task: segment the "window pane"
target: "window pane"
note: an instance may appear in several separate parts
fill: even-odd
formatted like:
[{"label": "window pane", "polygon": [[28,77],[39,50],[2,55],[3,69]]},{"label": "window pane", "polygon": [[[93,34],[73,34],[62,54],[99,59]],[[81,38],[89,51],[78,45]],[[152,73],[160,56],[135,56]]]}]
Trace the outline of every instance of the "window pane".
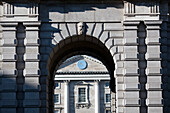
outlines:
[{"label": "window pane", "polygon": [[107,81],[105,84],[105,87],[109,87],[110,85],[109,81],[108,83]]},{"label": "window pane", "polygon": [[55,94],[54,97],[54,101],[55,103],[59,103],[59,94]]},{"label": "window pane", "polygon": [[57,88],[59,88],[59,83],[57,81],[55,84],[56,89]]},{"label": "window pane", "polygon": [[106,110],[106,113],[111,113],[111,111],[110,110]]},{"label": "window pane", "polygon": [[86,88],[79,88],[79,92],[78,90],[79,96],[79,102],[86,102]]},{"label": "window pane", "polygon": [[54,110],[54,113],[59,113],[59,110]]},{"label": "window pane", "polygon": [[106,94],[106,102],[110,102],[111,99],[110,94]]}]

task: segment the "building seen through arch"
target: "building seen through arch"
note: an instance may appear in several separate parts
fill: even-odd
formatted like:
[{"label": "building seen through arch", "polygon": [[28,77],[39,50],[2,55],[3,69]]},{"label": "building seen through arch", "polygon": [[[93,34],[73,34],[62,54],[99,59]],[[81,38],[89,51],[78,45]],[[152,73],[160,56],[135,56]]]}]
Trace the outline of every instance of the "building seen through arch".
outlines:
[{"label": "building seen through arch", "polygon": [[[84,112],[93,113],[111,113],[111,101],[110,80],[110,76],[108,71],[102,62],[93,57],[85,55],[77,55],[70,58],[69,58],[61,64],[56,72],[55,78],[54,97],[54,113],[66,113],[67,110],[67,113],[86,113]],[[116,94],[112,93],[112,101],[116,100],[115,99],[114,95]],[[114,113],[116,109],[112,109],[112,113]]]},{"label": "building seen through arch", "polygon": [[[170,23],[170,0],[0,0],[0,113],[52,113],[56,112],[65,113],[80,113],[84,112],[95,113],[106,113],[110,112],[115,113],[170,113],[170,75]],[[110,81],[110,88],[105,87],[107,81]],[[111,101],[108,105],[110,96],[107,92],[111,91]],[[98,69],[101,66],[106,68]],[[82,76],[82,80],[78,81]]]}]

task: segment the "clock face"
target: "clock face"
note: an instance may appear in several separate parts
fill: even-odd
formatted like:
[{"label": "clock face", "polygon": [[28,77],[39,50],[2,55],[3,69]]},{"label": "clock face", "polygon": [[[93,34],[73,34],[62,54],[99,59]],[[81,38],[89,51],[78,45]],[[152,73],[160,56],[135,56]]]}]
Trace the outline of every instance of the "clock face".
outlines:
[{"label": "clock face", "polygon": [[85,60],[81,60],[79,62],[78,60],[77,66],[80,67],[78,68],[82,70],[87,68],[87,62]]}]

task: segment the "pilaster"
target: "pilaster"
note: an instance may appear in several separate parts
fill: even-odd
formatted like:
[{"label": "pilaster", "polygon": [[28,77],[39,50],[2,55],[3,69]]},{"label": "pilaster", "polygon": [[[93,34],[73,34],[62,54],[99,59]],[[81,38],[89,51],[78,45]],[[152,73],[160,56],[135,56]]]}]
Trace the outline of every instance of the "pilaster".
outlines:
[{"label": "pilaster", "polygon": [[124,21],[124,53],[122,56],[122,60],[124,60],[124,80],[123,78],[124,83],[122,87],[122,91],[124,92],[122,96],[123,98],[122,106],[124,106],[124,110],[123,113],[130,113],[135,112],[133,113],[137,113],[141,112],[139,110],[140,103],[139,94],[140,87],[139,86],[139,76],[138,69],[139,71],[138,64],[138,50],[137,33],[137,27],[139,23],[140,22],[128,21]]},{"label": "pilaster", "polygon": [[29,22],[31,23],[24,22],[25,29],[26,35],[26,37],[24,41],[25,49],[24,59],[25,63],[25,67],[24,72],[25,80],[24,89],[25,93],[24,104],[24,113],[31,113],[29,112],[39,113],[40,111],[41,102],[40,97],[40,89],[41,91],[39,80],[40,73],[39,66],[39,27],[40,23],[38,22]]},{"label": "pilaster", "polygon": [[69,101],[69,81],[65,81],[64,86],[64,113],[69,113],[69,104],[70,106]]},{"label": "pilaster", "polygon": [[0,85],[1,99],[0,103],[1,101],[0,107],[1,105],[1,113],[5,113],[7,112],[12,113],[16,113],[16,107],[18,106],[17,101],[16,93],[17,89],[16,79],[17,75],[16,64],[16,29],[17,23],[4,23],[2,22],[0,23],[2,27],[0,31],[0,54],[1,58],[0,59],[0,78],[1,80]]},{"label": "pilaster", "polygon": [[160,38],[161,40],[160,33],[160,25],[163,23],[160,21],[145,21],[145,22],[147,26],[147,39],[146,37],[147,50],[146,57],[145,55],[147,62],[146,74],[147,76],[147,82],[146,86],[147,92],[147,98],[146,103],[148,107],[148,113],[163,113],[163,107],[162,88],[161,89],[162,83],[162,76],[163,72],[161,64],[162,59],[161,56],[161,47]]}]

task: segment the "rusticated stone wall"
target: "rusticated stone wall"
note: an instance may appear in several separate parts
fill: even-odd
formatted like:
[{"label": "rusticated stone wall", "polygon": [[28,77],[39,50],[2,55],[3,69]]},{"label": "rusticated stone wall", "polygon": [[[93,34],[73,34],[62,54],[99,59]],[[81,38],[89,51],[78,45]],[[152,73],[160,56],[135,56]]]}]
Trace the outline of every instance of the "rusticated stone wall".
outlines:
[{"label": "rusticated stone wall", "polygon": [[[96,52],[109,53],[105,55],[111,57],[115,65],[110,65],[102,54],[101,61],[108,66],[110,72],[114,71],[114,75],[112,72],[112,81],[115,80],[115,87],[112,83],[112,87],[116,89],[116,104],[113,104],[117,113],[168,113],[169,111],[169,56],[169,29],[170,27],[168,14],[170,10],[168,3],[168,1],[134,2],[128,0],[123,2],[119,1],[99,2],[101,1],[81,2],[76,1],[67,3],[62,1],[41,1],[33,3],[29,2],[6,1],[2,0],[0,7],[0,113],[47,113],[52,112],[53,104],[51,97],[50,97],[53,92],[52,88],[54,84],[52,79],[54,68],[59,66],[69,55],[73,55],[72,51],[81,53],[82,51],[89,54],[101,56]],[[86,45],[76,45],[73,48],[73,43],[80,44],[78,42],[89,43],[95,46],[90,50],[82,48],[76,49],[79,47],[89,47]],[[77,26],[79,22],[83,22],[85,26],[85,30],[82,35],[78,34],[78,28]],[[56,56],[61,55],[62,52],[66,55],[61,58]],[[69,45],[74,50],[64,51],[68,49]]]}]

